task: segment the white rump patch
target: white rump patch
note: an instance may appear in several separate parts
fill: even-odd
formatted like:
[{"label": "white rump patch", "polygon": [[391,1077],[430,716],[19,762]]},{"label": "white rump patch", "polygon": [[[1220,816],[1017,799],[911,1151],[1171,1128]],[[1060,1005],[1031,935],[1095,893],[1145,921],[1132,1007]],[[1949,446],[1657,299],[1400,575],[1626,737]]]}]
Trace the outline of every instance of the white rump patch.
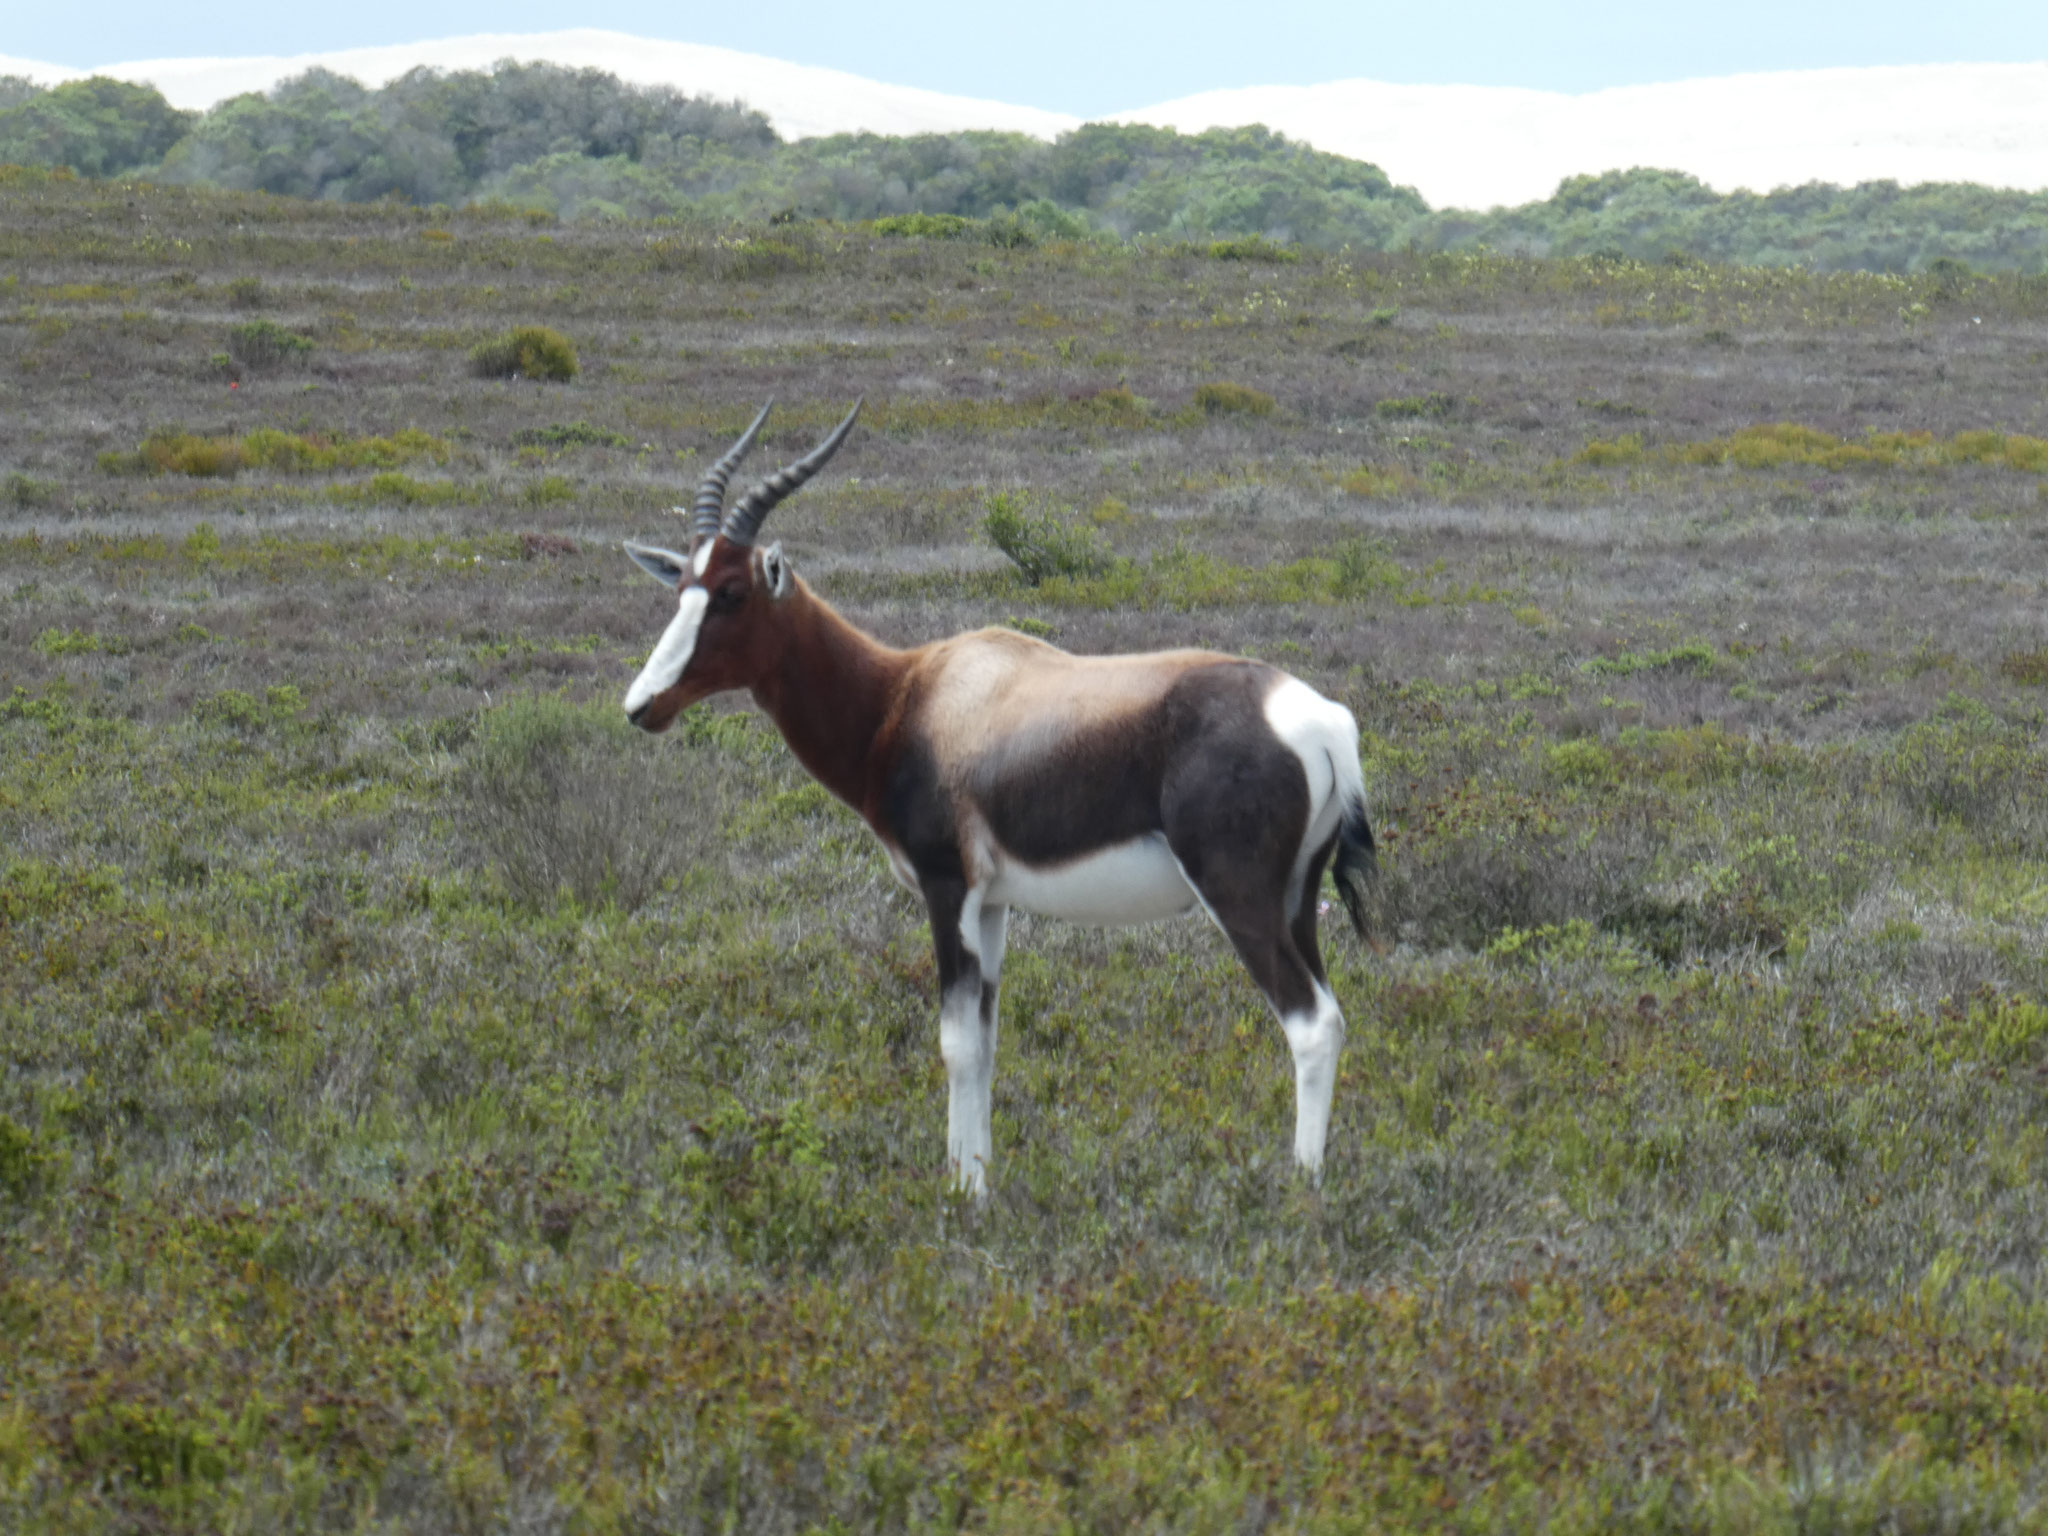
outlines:
[{"label": "white rump patch", "polygon": [[1308,823],[1290,875],[1286,900],[1289,921],[1297,915],[1309,858],[1337,831],[1346,799],[1363,794],[1363,783],[1358,764],[1356,723],[1350,711],[1293,677],[1284,677],[1265,698],[1264,714],[1275,735],[1301,759],[1310,795]]},{"label": "white rump patch", "polygon": [[1056,866],[1035,867],[1002,854],[984,897],[988,906],[1010,907],[1092,926],[1121,926],[1150,922],[1187,913],[1197,904],[1197,895],[1182,874],[1163,834],[1154,833]]},{"label": "white rump patch", "polygon": [[710,597],[703,586],[692,586],[682,593],[676,614],[625,697],[624,707],[629,717],[678,682],[693,654],[698,632]]}]

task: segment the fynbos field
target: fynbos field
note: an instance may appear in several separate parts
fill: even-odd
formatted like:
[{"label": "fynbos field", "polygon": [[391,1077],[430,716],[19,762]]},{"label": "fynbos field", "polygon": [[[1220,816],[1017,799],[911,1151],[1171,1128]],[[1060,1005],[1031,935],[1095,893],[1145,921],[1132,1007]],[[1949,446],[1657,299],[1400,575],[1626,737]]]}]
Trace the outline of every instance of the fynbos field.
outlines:
[{"label": "fynbos field", "polygon": [[[780,224],[712,231],[128,187],[10,171],[0,208],[0,1521],[17,1531],[2008,1530],[2048,1520],[2048,279],[1833,275],[1673,264],[1040,243],[1011,227]],[[1003,623],[1084,652],[1201,644],[1272,660],[1354,711],[1382,850],[1377,955],[1326,921],[1333,980],[1351,1025],[1321,1188],[1291,1170],[1292,1072],[1282,1036],[1207,923],[1099,933],[1020,918],[1012,928],[988,1205],[949,1195],[929,935],[863,827],[810,782],[742,699],[702,706],[660,740],[630,730],[618,702],[674,605],[616,546],[687,538],[674,506],[770,393],[782,402],[749,471],[788,461],[865,394],[861,427],[772,527],[817,590],[895,644]]]}]

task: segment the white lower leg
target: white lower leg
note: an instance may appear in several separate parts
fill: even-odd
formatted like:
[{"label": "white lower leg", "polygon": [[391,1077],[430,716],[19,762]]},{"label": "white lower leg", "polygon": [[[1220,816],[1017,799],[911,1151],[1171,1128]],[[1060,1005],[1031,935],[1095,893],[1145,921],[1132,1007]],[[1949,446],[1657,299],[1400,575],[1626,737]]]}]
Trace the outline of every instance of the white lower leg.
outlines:
[{"label": "white lower leg", "polygon": [[982,1017],[979,979],[972,987],[959,986],[942,999],[940,1045],[949,1080],[948,1131],[947,1147],[949,1163],[956,1185],[980,1197],[986,1196],[988,1167],[992,1154],[991,1097],[994,1040]]},{"label": "white lower leg", "polygon": [[1319,983],[1314,1013],[1287,1016],[1280,1020],[1295,1061],[1297,1090],[1296,1161],[1307,1171],[1320,1178],[1341,1049],[1345,1033],[1344,1019],[1332,994]]}]

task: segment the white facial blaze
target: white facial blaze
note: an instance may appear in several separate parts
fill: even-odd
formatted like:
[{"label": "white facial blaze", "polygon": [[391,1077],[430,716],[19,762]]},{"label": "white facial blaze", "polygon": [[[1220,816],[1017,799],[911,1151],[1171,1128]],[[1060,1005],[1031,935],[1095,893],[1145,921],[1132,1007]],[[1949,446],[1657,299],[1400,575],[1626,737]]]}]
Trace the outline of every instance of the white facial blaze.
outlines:
[{"label": "white facial blaze", "polygon": [[676,683],[689,663],[708,602],[708,591],[701,586],[692,586],[682,593],[676,614],[625,697],[624,708],[630,716]]}]

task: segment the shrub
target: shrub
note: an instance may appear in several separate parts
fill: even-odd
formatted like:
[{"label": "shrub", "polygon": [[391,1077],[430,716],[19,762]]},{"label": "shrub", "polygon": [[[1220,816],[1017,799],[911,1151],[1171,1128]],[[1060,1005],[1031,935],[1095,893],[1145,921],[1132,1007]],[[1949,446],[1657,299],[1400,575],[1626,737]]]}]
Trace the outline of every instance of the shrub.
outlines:
[{"label": "shrub", "polygon": [[1217,381],[1199,386],[1195,393],[1194,404],[1208,416],[1235,414],[1269,417],[1276,410],[1277,402],[1270,394],[1252,387],[1227,381]]},{"label": "shrub", "polygon": [[561,449],[576,447],[609,447],[628,448],[633,446],[633,439],[614,430],[598,428],[585,421],[580,420],[572,423],[522,429],[513,434],[512,442],[516,445]]},{"label": "shrub", "polygon": [[1649,672],[1692,672],[1698,675],[1707,675],[1713,671],[1717,660],[1713,647],[1705,642],[1693,641],[1667,649],[1638,652],[1625,650],[1612,657],[1595,657],[1584,663],[1581,669],[1591,675],[1626,676]]},{"label": "shrub", "polygon": [[643,906],[718,845],[726,772],[709,749],[682,747],[699,761],[676,764],[676,745],[640,734],[611,703],[580,706],[555,696],[520,697],[484,713],[466,749],[459,776],[458,822],[472,859],[495,870],[514,899],[535,909],[550,906],[566,895],[588,910],[611,905],[630,911]]},{"label": "shrub", "polygon": [[228,356],[235,363],[247,368],[264,368],[302,360],[315,346],[311,338],[291,331],[268,319],[258,319],[233,328],[229,333]]},{"label": "shrub", "polygon": [[230,306],[239,309],[254,309],[264,307],[271,299],[271,294],[260,277],[248,276],[232,280],[227,287],[227,298]]},{"label": "shrub", "polygon": [[1375,414],[1383,419],[1438,418],[1450,415],[1456,407],[1456,398],[1444,392],[1433,392],[1419,396],[1385,398],[1375,403]]},{"label": "shrub", "polygon": [[57,506],[63,498],[63,487],[55,481],[41,479],[21,472],[9,474],[0,490],[8,504],[21,509],[37,509]]},{"label": "shrub", "polygon": [[1901,734],[1882,766],[1883,777],[1904,806],[1931,824],[1954,822],[1968,829],[1989,847],[2012,851],[2039,849],[2048,830],[2048,756],[2034,748],[2030,730],[2004,722],[1978,702],[1953,698],[1937,719],[1922,722]]},{"label": "shrub", "polygon": [[1372,466],[1363,466],[1345,475],[1340,484],[1347,494],[1366,498],[1387,497],[1410,494],[1419,489],[1420,483],[1413,474],[1401,467],[1384,468]]},{"label": "shrub", "polygon": [[1038,585],[1051,576],[1085,576],[1099,574],[1111,564],[1092,531],[1075,527],[1049,514],[1034,515],[1023,510],[1010,495],[999,493],[989,498],[982,526],[990,541],[1010,559],[1030,585]]},{"label": "shrub", "polygon": [[173,428],[158,428],[132,453],[111,451],[100,454],[99,463],[104,472],[120,475],[175,473],[198,477],[229,477],[248,467],[286,474],[352,469],[389,469],[423,459],[446,464],[451,452],[448,441],[416,428],[405,428],[387,437],[331,438],[317,434],[303,436],[273,428],[260,428],[242,437],[203,437]]},{"label": "shrub", "polygon": [[898,238],[952,240],[964,238],[971,230],[973,221],[958,215],[917,212],[876,219],[872,227],[877,235]]},{"label": "shrub", "polygon": [[1037,235],[1032,226],[1014,215],[1005,213],[993,216],[984,223],[981,233],[983,242],[998,249],[1027,249],[1037,246]]},{"label": "shrub", "polygon": [[477,376],[501,378],[519,376],[534,380],[567,381],[577,376],[580,369],[575,349],[569,339],[549,327],[532,325],[517,327],[500,336],[478,344],[470,353],[471,368]]},{"label": "shrub", "polygon": [[1042,239],[1065,240],[1081,240],[1089,238],[1093,231],[1085,214],[1077,210],[1066,208],[1049,199],[1040,198],[1024,203],[1016,211],[1015,218]]},{"label": "shrub", "polygon": [[2048,645],[2031,651],[2009,653],[1999,662],[1999,673],[2011,680],[2028,686],[2048,686]]},{"label": "shrub", "polygon": [[204,437],[165,427],[152,432],[134,452],[104,451],[97,461],[104,472],[117,475],[140,475],[175,473],[204,478],[232,478],[246,465],[246,458],[237,439]]},{"label": "shrub", "polygon": [[1212,259],[1239,261],[1265,261],[1281,263],[1294,263],[1300,260],[1299,253],[1262,236],[1246,236],[1237,238],[1217,241],[1210,244],[1208,253]]},{"label": "shrub", "polygon": [[0,1196],[12,1201],[27,1202],[42,1190],[59,1160],[42,1142],[36,1134],[0,1112]]},{"label": "shrub", "polygon": [[1593,439],[1575,456],[1574,462],[1594,467],[1608,467],[1639,462],[1644,457],[1644,444],[1640,434],[1630,433],[1613,440]]}]

